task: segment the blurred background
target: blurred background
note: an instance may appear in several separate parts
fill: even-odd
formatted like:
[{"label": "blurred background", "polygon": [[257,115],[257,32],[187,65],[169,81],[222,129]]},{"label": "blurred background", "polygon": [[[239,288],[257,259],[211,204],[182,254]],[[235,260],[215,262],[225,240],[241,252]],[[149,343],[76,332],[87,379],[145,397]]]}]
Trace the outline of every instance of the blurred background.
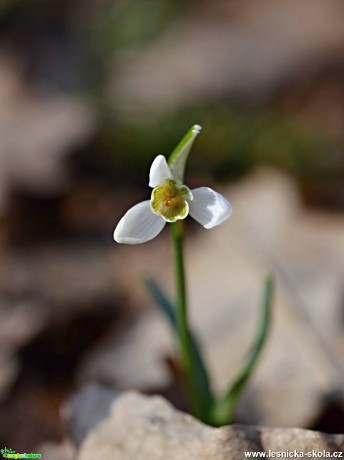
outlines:
[{"label": "blurred background", "polygon": [[169,154],[186,130],[196,122],[204,127],[189,158],[187,183],[191,187],[209,185],[222,192],[232,202],[234,213],[226,224],[209,232],[188,220],[187,261],[191,315],[202,340],[217,390],[222,391],[239,369],[254,334],[258,318],[261,281],[266,272],[273,272],[277,280],[274,330],[256,375],[238,407],[237,421],[243,423],[314,428],[329,432],[344,432],[344,336],[344,3],[340,0],[241,0],[6,0],[0,1],[0,444],[22,452],[46,449],[46,459],[67,436],[66,424],[71,426],[69,395],[89,382],[96,382],[115,392],[131,388],[164,394],[179,407],[185,408],[174,383],[173,364],[174,349],[171,334],[142,285],[141,274],[152,274],[173,295],[171,257],[167,231],[150,243],[138,247],[120,246],[112,241],[112,232],[119,219],[130,206],[149,197],[148,170],[157,153]]}]

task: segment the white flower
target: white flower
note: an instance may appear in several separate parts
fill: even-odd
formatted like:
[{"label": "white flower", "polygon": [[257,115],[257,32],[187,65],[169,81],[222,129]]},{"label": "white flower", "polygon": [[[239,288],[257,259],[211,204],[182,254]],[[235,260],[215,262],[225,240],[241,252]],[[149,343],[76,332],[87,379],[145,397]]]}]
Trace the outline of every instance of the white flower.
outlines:
[{"label": "white flower", "polygon": [[201,128],[196,124],[186,135],[170,156],[170,167],[163,155],[158,155],[152,163],[149,176],[149,186],[153,188],[150,200],[144,201],[129,209],[119,222],[114,232],[114,238],[117,243],[134,244],[143,243],[152,239],[160,233],[167,222],[173,222],[186,218],[188,214],[207,229],[212,228],[222,223],[230,216],[232,209],[230,203],[220,194],[207,187],[202,187],[191,190],[186,186],[182,184],[186,160],[193,142]]}]

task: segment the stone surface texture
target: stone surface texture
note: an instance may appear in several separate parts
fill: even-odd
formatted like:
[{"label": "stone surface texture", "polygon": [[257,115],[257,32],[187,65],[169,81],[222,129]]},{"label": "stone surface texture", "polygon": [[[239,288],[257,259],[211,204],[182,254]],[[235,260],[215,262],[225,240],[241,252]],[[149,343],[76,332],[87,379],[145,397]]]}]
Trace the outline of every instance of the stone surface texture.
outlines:
[{"label": "stone surface texture", "polygon": [[344,435],[326,435],[321,433],[295,428],[287,429],[234,425],[221,428],[214,428],[204,425],[188,415],[174,410],[172,406],[161,397],[146,397],[133,392],[129,392],[119,397],[113,405],[109,416],[91,431],[76,456],[77,460],[92,460],[96,457],[105,460],[135,460],[139,459],[160,460],[239,460],[245,458],[246,451],[268,452],[269,450],[277,452],[285,451],[312,452],[343,452],[344,446]]}]

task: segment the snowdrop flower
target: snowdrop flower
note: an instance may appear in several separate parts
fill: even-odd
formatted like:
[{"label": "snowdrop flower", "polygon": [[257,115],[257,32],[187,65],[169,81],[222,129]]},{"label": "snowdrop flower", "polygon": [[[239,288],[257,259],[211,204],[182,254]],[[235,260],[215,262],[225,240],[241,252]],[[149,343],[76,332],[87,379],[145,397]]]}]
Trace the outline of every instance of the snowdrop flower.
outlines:
[{"label": "snowdrop flower", "polygon": [[151,198],[136,205],[127,211],[118,224],[114,232],[115,242],[129,244],[137,244],[146,242],[156,237],[162,230],[167,222],[172,223],[185,218],[189,215],[207,229],[212,228],[222,223],[230,216],[232,209],[230,204],[222,195],[207,187],[202,187],[191,190],[182,183],[186,160],[194,140],[202,128],[196,125],[191,128],[171,155],[169,165],[163,155],[158,155],[151,165],[149,177],[149,185],[152,189]]}]

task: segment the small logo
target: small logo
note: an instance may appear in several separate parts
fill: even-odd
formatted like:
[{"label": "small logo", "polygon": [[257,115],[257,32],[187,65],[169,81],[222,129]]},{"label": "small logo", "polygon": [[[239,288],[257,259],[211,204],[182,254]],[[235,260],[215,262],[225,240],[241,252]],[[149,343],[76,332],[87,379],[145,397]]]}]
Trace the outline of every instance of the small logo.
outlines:
[{"label": "small logo", "polygon": [[24,454],[17,453],[13,450],[5,447],[5,448],[0,449],[0,452],[3,458],[11,458],[15,459],[24,458],[41,458],[42,456],[42,454],[38,453],[39,454],[35,454],[29,453],[31,454],[23,453]]}]

